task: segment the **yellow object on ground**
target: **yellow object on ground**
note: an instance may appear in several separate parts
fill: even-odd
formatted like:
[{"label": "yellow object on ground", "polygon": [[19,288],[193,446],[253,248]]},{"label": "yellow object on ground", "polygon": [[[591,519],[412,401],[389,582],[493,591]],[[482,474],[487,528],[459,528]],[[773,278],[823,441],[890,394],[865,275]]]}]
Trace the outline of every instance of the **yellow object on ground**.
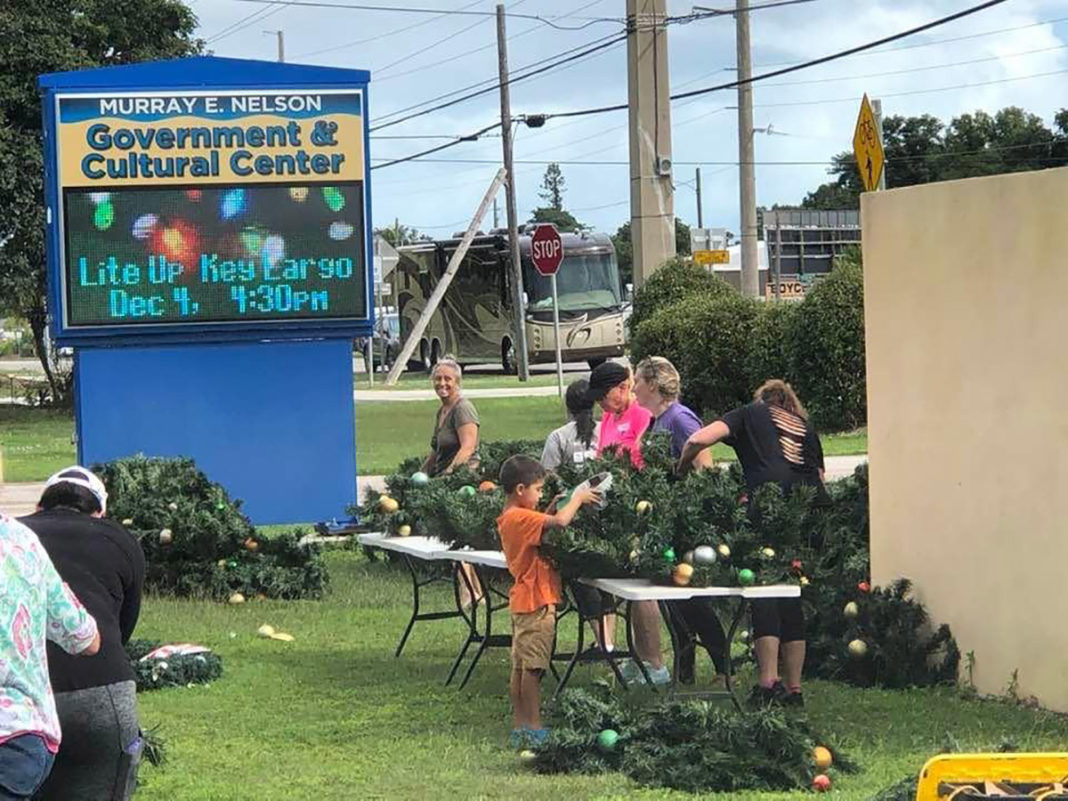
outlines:
[{"label": "yellow object on ground", "polygon": [[989,753],[985,754],[947,754],[934,757],[927,762],[920,774],[915,801],[948,801],[952,799],[973,799],[1026,796],[1038,800],[1068,797],[1068,753]]}]

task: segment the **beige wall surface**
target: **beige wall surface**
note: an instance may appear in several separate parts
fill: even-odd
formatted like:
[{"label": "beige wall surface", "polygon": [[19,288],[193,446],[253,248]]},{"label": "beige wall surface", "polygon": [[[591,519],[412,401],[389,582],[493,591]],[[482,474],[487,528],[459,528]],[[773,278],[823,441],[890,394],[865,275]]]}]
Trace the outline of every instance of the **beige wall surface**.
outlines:
[{"label": "beige wall surface", "polygon": [[1068,232],[1068,168],[943,183],[863,195],[862,208],[866,330],[873,580],[881,585],[899,576],[910,577],[935,622],[949,622],[963,652],[975,651],[975,682],[982,693],[1002,692],[1018,668],[1020,694],[1036,696],[1046,706],[1068,712],[1068,379],[1068,257],[1063,239]]}]

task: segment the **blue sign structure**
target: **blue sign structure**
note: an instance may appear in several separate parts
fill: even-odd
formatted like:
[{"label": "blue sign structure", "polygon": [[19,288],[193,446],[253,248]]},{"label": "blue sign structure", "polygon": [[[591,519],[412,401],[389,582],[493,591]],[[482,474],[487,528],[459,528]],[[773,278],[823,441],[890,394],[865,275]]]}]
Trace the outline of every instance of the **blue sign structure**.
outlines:
[{"label": "blue sign structure", "polygon": [[356,499],[352,337],[370,335],[373,321],[367,118],[367,72],[207,57],[44,75],[38,82],[44,94],[49,301],[53,339],[61,346],[75,346],[75,393],[80,463],[93,463],[132,454],[192,456],[211,478],[245,500],[248,513],[258,523],[311,521],[340,517]]}]

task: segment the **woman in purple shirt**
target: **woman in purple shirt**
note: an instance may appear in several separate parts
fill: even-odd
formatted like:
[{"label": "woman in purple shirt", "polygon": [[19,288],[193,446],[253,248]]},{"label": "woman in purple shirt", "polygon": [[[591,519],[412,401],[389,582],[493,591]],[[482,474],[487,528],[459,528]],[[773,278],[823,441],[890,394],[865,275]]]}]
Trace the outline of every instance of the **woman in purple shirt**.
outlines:
[{"label": "woman in purple shirt", "polygon": [[[680,456],[689,437],[702,428],[702,421],[693,411],[678,401],[681,390],[680,374],[668,359],[661,357],[647,357],[635,367],[634,395],[638,403],[653,414],[654,420],[650,428],[651,432],[666,431],[671,435],[671,454],[676,459]],[[678,679],[685,684],[693,683],[695,666],[695,634],[710,655],[718,677],[725,676],[725,635],[712,603],[705,599],[669,603],[680,651],[676,654]],[[699,469],[713,466],[713,461],[709,450],[704,450],[695,460],[695,467]]]}]

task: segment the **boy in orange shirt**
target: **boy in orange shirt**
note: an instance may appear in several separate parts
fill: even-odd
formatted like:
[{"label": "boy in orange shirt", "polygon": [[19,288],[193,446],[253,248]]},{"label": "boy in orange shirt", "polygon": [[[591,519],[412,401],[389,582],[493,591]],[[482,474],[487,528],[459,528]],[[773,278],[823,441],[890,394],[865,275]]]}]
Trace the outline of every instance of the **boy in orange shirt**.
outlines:
[{"label": "boy in orange shirt", "polygon": [[509,741],[518,748],[525,742],[536,745],[544,741],[548,733],[540,720],[540,681],[550,662],[554,638],[556,605],[561,597],[560,577],[548,561],[538,552],[544,533],[549,529],[566,527],[583,504],[600,501],[600,494],[586,487],[575,491],[564,507],[553,514],[538,512],[546,471],[537,460],[525,455],[515,455],[503,463],[500,473],[500,481],[507,498],[502,514],[496,520],[509,571],[515,580],[508,599],[512,620],[512,651],[511,696],[516,724]]}]

